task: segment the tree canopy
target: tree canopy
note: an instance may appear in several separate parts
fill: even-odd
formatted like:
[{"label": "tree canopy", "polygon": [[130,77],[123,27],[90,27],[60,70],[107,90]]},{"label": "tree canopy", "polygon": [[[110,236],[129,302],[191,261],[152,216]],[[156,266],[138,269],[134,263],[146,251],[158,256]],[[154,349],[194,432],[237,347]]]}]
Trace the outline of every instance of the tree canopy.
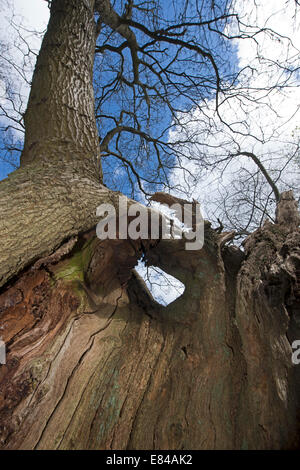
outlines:
[{"label": "tree canopy", "polygon": [[[299,371],[300,303],[299,210],[292,190],[299,172],[297,117],[299,101],[298,1],[280,0],[271,4],[257,0],[172,1],[49,0],[50,17],[39,53],[33,46],[34,28],[19,26],[12,17],[6,38],[1,44],[1,144],[4,158],[15,156],[18,168],[0,182],[0,311],[2,344],[0,383],[0,446],[4,449],[271,449],[299,448]],[[140,259],[158,270],[149,282],[158,283],[162,305],[154,299],[135,269]],[[186,228],[166,220],[162,211],[144,205],[149,200],[172,207]],[[178,294],[169,304],[170,291],[157,276],[159,272],[171,275]],[[14,48],[9,42],[13,27],[17,34]],[[194,236],[193,250],[184,242]],[[234,236],[244,238],[241,246],[234,242]],[[206,221],[201,216],[197,199],[201,202]],[[31,79],[34,54],[38,56]]]}]

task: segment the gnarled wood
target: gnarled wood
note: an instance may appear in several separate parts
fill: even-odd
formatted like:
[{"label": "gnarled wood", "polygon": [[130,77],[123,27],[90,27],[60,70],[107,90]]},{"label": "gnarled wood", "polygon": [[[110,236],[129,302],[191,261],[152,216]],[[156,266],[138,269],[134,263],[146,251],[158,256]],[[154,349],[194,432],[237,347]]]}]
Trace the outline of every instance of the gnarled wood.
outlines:
[{"label": "gnarled wood", "polygon": [[[204,248],[198,252],[184,251],[183,241],[162,241],[147,249],[148,264],[159,266],[185,283],[186,288],[183,295],[167,307],[160,306],[153,301],[136,275],[130,271],[143,251],[138,241],[133,246],[129,241],[101,242],[94,237],[92,232],[80,241],[66,258],[44,270],[27,271],[1,298],[3,335],[9,345],[8,364],[2,368],[1,393],[4,399],[0,413],[2,428],[2,448],[49,449],[183,449],[282,448],[297,445],[297,413],[298,407],[296,370],[291,361],[291,349],[287,336],[290,322],[286,294],[295,281],[292,272],[283,279],[277,271],[279,284],[273,291],[275,267],[289,265],[298,249],[300,235],[298,231],[283,235],[277,225],[268,224],[246,242],[246,256],[235,248],[220,248],[219,236],[206,225]],[[282,246],[288,246],[283,255]],[[266,258],[260,258],[262,249]]]}]

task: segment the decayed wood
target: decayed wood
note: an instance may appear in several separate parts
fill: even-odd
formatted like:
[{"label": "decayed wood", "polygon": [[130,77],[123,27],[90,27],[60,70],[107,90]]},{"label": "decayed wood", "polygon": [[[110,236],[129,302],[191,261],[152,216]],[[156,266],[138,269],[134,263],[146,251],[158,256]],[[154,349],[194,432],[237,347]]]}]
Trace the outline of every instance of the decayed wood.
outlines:
[{"label": "decayed wood", "polygon": [[[184,295],[167,307],[157,305],[131,270],[143,251],[139,243],[123,240],[101,242],[90,233],[66,258],[53,265],[24,273],[18,281],[0,297],[1,319],[4,325],[3,335],[8,343],[8,364],[1,368],[1,386],[2,406],[0,410],[2,448],[47,449],[134,449],[283,448],[297,445],[297,372],[291,362],[291,348],[287,336],[293,306],[286,296],[296,281],[297,274],[290,264],[299,250],[300,231],[282,233],[279,225],[268,224],[250,237],[246,246],[246,255],[232,247],[220,249],[219,236],[206,225],[205,247],[197,252],[185,252],[183,240],[163,240],[147,249],[147,262],[160,267],[186,284]],[[288,278],[281,275],[285,265]],[[278,282],[273,290],[274,275]]]},{"label": "decayed wood", "polygon": [[276,223],[290,228],[291,229],[297,229],[300,224],[300,216],[298,206],[293,196],[293,191],[289,190],[291,191],[286,191],[281,194],[276,210]]}]

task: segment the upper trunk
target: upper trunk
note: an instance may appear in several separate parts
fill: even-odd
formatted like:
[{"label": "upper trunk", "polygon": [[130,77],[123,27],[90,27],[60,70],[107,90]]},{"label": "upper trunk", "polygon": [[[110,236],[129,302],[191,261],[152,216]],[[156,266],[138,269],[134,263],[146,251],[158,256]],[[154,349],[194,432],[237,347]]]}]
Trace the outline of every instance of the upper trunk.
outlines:
[{"label": "upper trunk", "polygon": [[2,235],[0,250],[0,287],[26,266],[41,256],[47,256],[65,240],[89,229],[96,224],[96,207],[109,198],[116,199],[107,189],[99,184],[101,180],[101,169],[99,149],[99,139],[96,124],[94,108],[93,77],[93,66],[96,34],[94,16],[94,1],[53,0],[51,4],[51,16],[34,72],[28,106],[24,117],[26,130],[24,148],[21,158],[21,168],[0,183],[0,231]]},{"label": "upper trunk", "polygon": [[70,165],[76,161],[81,163],[83,168],[90,167],[89,177],[100,178],[99,136],[97,130],[94,109],[93,74],[93,68],[96,34],[94,16],[94,0],[79,1],[67,0],[53,0],[51,6],[51,15],[47,31],[42,42],[41,50],[36,63],[28,105],[24,118],[26,132],[24,150],[21,157],[21,165],[37,159],[54,160],[52,164],[57,160],[66,160]]}]

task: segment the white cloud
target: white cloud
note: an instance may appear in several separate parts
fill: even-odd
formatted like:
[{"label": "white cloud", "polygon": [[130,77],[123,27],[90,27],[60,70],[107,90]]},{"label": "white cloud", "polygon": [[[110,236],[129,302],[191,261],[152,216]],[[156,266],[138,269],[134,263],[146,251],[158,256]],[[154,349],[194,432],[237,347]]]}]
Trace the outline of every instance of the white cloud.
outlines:
[{"label": "white cloud", "polygon": [[166,306],[168,305],[182,295],[185,289],[185,287],[183,283],[169,274],[165,273],[164,271],[157,267],[149,266],[151,267],[146,267],[144,263],[140,260],[137,265],[135,269],[138,273],[144,280],[147,286],[153,297],[156,301],[162,305]]},{"label": "white cloud", "polygon": [[[2,8],[0,20],[0,39],[1,49],[0,62],[3,76],[1,77],[2,83],[1,91],[5,86],[6,98],[13,98],[14,103],[8,99],[4,103],[5,95],[1,93],[1,103],[5,108],[8,114],[17,119],[21,118],[19,114],[25,111],[30,90],[30,84],[37,54],[39,50],[44,32],[46,28],[49,17],[49,11],[46,0],[2,0]],[[1,121],[6,123],[8,120],[2,117]],[[15,122],[13,127],[18,127]]]},{"label": "white cloud", "polygon": [[41,42],[41,38],[37,38],[29,32],[38,32],[40,33],[44,31],[47,25],[49,17],[49,9],[45,0],[2,0],[2,9],[0,23],[1,28],[0,39],[13,46],[15,41],[18,37],[17,31],[11,25],[12,19],[16,26],[21,26],[28,30],[25,35],[31,47],[38,51]]},{"label": "white cloud", "polygon": [[[263,32],[255,35],[255,39],[235,39],[239,69],[244,69],[240,76],[240,82],[230,96],[220,107],[220,115],[232,128],[227,127],[217,116],[215,110],[215,100],[205,103],[199,103],[199,108],[188,116],[184,115],[182,119],[186,126],[185,131],[181,128],[170,133],[170,141],[174,141],[184,133],[187,140],[198,142],[183,149],[190,156],[181,160],[182,169],[175,169],[172,174],[172,182],[192,197],[205,202],[204,214],[210,218],[213,214],[219,217],[224,209],[218,206],[221,199],[236,190],[236,177],[240,169],[244,168],[245,181],[248,172],[254,172],[256,168],[252,161],[243,156],[230,162],[223,160],[231,153],[235,153],[238,149],[255,153],[272,173],[287,163],[287,155],[294,152],[299,142],[299,132],[296,128],[299,123],[300,91],[300,76],[294,73],[289,75],[277,65],[281,62],[291,68],[300,66],[299,52],[296,48],[300,43],[300,25],[295,20],[294,3],[283,0],[275,0],[271,2],[256,1],[257,8],[252,0],[237,0],[236,9],[245,24],[257,27],[244,26],[244,33],[255,32],[259,28],[268,28]],[[282,191],[287,183],[298,181],[300,166],[290,162],[281,174],[278,184]],[[234,24],[225,33],[230,34],[237,32]],[[276,82],[286,86],[280,89],[272,88]],[[237,91],[244,96],[247,91],[248,97],[241,100],[236,94]],[[210,172],[210,165],[219,161],[217,168]],[[266,183],[264,189],[267,195],[271,190]],[[282,36],[275,37],[269,28]],[[203,164],[207,167],[207,171],[203,171]],[[204,120],[203,110],[207,116]],[[271,90],[266,93],[268,86]]]},{"label": "white cloud", "polygon": [[5,83],[1,78],[0,81],[0,106],[3,103],[6,96],[6,88]]},{"label": "white cloud", "polygon": [[[256,42],[250,39],[237,40],[239,64],[241,68],[246,66],[257,58],[257,46],[262,55],[273,61],[291,60],[297,51],[293,46],[299,45],[300,41],[300,28],[295,8],[295,3],[291,1],[281,0],[273,0],[270,2],[259,0],[255,2],[248,0],[237,0],[235,9],[243,20],[249,25],[256,25],[255,29],[253,26],[244,27],[244,32],[254,32],[260,29],[266,29],[270,30],[255,36]],[[277,37],[274,43],[274,38],[272,31],[276,33]]]}]

